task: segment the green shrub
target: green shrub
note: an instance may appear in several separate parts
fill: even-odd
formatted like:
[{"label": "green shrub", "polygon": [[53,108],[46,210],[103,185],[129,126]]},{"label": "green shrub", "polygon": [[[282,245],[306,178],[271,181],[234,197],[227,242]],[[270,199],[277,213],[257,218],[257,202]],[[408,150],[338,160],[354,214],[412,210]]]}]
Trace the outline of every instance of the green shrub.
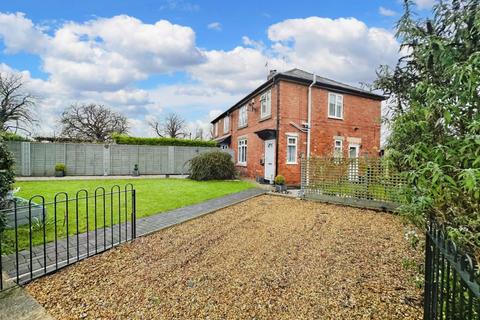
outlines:
[{"label": "green shrub", "polygon": [[55,171],[65,171],[66,167],[65,164],[61,163],[57,163],[55,166]]},{"label": "green shrub", "polygon": [[217,151],[200,154],[189,161],[190,165],[190,178],[194,180],[219,180],[234,179],[236,176],[236,172],[234,164],[231,157],[228,153]]},{"label": "green shrub", "polygon": [[[8,204],[6,200],[7,195],[11,188],[11,187],[14,182],[14,172],[13,168],[14,164],[13,156],[7,148],[1,136],[0,137],[0,210],[6,209]],[[3,231],[6,225],[6,220],[4,216],[0,215],[0,233]]]},{"label": "green shrub", "polygon": [[6,132],[1,132],[0,135],[1,139],[2,137],[4,141],[29,141],[31,140],[27,138],[14,133]]},{"label": "green shrub", "polygon": [[122,135],[116,134],[112,136],[112,137],[116,144],[139,145],[148,145],[171,146],[181,146],[204,147],[216,147],[217,143],[214,141],[190,140],[191,139],[166,138],[162,137],[156,138],[132,137],[127,135]]},{"label": "green shrub", "polygon": [[284,185],[286,181],[285,182],[285,177],[281,175],[277,175],[275,178],[275,184],[278,185]]},{"label": "green shrub", "polygon": [[394,69],[384,66],[379,69],[375,87],[391,98],[388,103],[389,135],[386,145],[389,159],[400,172],[404,172],[408,179],[409,188],[405,188],[402,195],[407,203],[401,207],[401,213],[418,226],[424,228],[431,217],[445,227],[448,237],[456,242],[461,250],[474,256],[480,263],[480,225],[479,221],[480,199],[480,114],[479,110],[480,66],[480,14],[480,3],[476,1],[439,1],[432,14],[433,18],[419,17],[412,12],[411,1],[405,1],[405,13],[397,25],[397,35],[405,56],[400,57]]}]

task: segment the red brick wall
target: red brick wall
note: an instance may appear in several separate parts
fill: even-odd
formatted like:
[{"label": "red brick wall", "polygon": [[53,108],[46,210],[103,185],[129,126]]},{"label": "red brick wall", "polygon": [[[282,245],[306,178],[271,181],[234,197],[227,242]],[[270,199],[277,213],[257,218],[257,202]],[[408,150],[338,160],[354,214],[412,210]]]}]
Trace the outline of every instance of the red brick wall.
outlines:
[{"label": "red brick wall", "polygon": [[[231,148],[234,150],[235,154],[235,159],[234,159],[238,169],[242,175],[254,178],[258,176],[264,177],[264,166],[260,162],[264,157],[264,142],[255,132],[265,129],[276,129],[277,109],[277,90],[276,86],[273,86],[271,95],[271,115],[268,119],[261,120],[260,101],[260,97],[266,90],[253,98],[254,102],[254,111],[252,111],[250,107],[248,114],[247,126],[242,128],[238,128],[239,109],[235,110],[232,115],[232,124],[233,128]],[[247,149],[247,166],[242,166],[237,164],[238,156],[238,139],[242,137],[246,137],[248,146]]]},{"label": "red brick wall", "polygon": [[[301,154],[306,154],[306,145],[307,135],[296,128],[290,123],[294,123],[301,128],[303,122],[307,122],[308,86],[291,82],[282,81],[272,87],[272,114],[269,119],[260,121],[260,97],[263,92],[254,98],[255,111],[249,111],[247,127],[238,128],[239,109],[234,110],[230,115],[230,131],[232,135],[231,146],[235,153],[235,163],[237,163],[238,155],[238,139],[245,136],[248,142],[247,155],[247,166],[237,166],[241,174],[253,178],[259,176],[264,177],[264,167],[259,161],[264,158],[264,141],[257,136],[254,132],[265,129],[276,129],[277,113],[277,94],[279,86],[280,108],[280,125],[278,135],[278,164],[277,173],[285,176],[288,185],[299,185],[301,176],[300,161]],[[312,114],[311,155],[331,155],[334,147],[334,137],[339,136],[344,138],[343,145],[343,157],[348,157],[348,138],[361,139],[360,156],[367,154],[377,157],[380,146],[380,132],[381,102],[371,99],[343,93],[344,105],[343,120],[328,118],[328,91],[320,88],[313,88],[312,95]],[[287,133],[296,133],[298,138],[297,145],[297,164],[287,164]],[[223,119],[219,119],[218,136],[223,136]]]},{"label": "red brick wall", "polygon": [[[377,157],[380,146],[380,130],[381,102],[375,100],[348,94],[343,94],[344,103],[343,120],[328,118],[328,91],[320,88],[312,88],[312,119],[311,142],[311,155],[331,155],[334,147],[334,136],[344,137],[343,148],[343,156],[348,157],[348,138],[361,138],[360,156],[367,154]],[[306,147],[307,135],[290,124],[293,122],[302,128],[302,122],[307,122],[308,94],[308,87],[304,85],[282,81],[280,88],[281,99],[280,104],[279,156],[278,174],[284,175],[288,184],[299,184],[301,175],[300,165],[299,161],[301,154],[306,154]],[[298,133],[298,165],[286,164],[286,157],[287,133]]]}]

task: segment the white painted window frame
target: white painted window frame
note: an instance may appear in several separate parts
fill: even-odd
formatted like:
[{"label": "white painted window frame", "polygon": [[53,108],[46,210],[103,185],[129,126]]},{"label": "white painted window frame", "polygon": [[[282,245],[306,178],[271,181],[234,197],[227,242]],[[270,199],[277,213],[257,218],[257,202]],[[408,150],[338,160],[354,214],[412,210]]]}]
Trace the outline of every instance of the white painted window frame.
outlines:
[{"label": "white painted window frame", "polygon": [[239,108],[239,116],[238,127],[241,128],[246,127],[248,123],[248,107],[249,106],[245,105]]},{"label": "white painted window frame", "polygon": [[230,116],[226,116],[223,121],[224,133],[228,133],[230,128]]},{"label": "white painted window frame", "polygon": [[260,100],[261,119],[263,119],[267,118],[271,116],[271,89],[269,89],[269,90],[262,94]]},{"label": "white painted window frame", "polygon": [[[287,158],[286,159],[286,164],[298,164],[298,136],[296,135],[287,135],[286,154]],[[294,161],[290,161],[290,157],[291,153],[290,152],[290,147],[292,146],[294,147],[294,151],[293,155],[294,157]],[[294,139],[295,142],[293,143],[290,142],[290,139]]]},{"label": "white painted window frame", "polygon": [[247,164],[247,157],[248,143],[247,138],[239,138],[238,141],[238,146],[237,150],[238,152],[237,157],[237,161],[238,165],[246,166]]},{"label": "white painted window frame", "polygon": [[[344,116],[344,99],[343,95],[331,92],[329,92],[328,99],[328,117],[334,119],[338,119],[343,120]],[[330,106],[333,102],[334,106],[334,114],[332,115],[331,113]]]},{"label": "white painted window frame", "polygon": [[[344,140],[336,138],[338,139],[334,139],[333,153],[333,157],[337,159],[342,159],[343,157],[343,141]],[[337,142],[339,142],[340,143],[339,148],[340,148],[339,152],[337,152]]]}]

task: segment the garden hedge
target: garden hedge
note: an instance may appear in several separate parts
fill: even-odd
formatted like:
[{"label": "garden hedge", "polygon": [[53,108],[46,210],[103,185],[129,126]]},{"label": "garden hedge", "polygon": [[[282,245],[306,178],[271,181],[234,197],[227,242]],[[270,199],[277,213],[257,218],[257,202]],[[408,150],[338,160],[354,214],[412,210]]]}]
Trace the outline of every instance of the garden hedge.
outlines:
[{"label": "garden hedge", "polygon": [[132,145],[147,145],[170,146],[181,146],[204,147],[216,147],[217,143],[214,141],[190,140],[191,139],[166,138],[164,137],[153,138],[137,137],[133,137],[126,135],[113,135],[113,139],[115,143],[119,144]]},{"label": "garden hedge", "polygon": [[30,141],[30,139],[19,135],[14,133],[6,132],[1,132],[0,134],[0,138],[4,140],[5,141]]}]

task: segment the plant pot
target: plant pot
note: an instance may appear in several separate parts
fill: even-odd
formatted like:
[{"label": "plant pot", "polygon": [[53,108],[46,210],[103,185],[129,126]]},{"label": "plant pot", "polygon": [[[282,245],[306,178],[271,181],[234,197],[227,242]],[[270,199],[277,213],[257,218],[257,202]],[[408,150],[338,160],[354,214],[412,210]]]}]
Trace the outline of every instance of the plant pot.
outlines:
[{"label": "plant pot", "polygon": [[287,191],[287,186],[285,185],[275,185],[275,191],[281,193],[283,193]]},{"label": "plant pot", "polygon": [[65,172],[63,171],[55,171],[55,177],[63,177],[65,176]]}]

